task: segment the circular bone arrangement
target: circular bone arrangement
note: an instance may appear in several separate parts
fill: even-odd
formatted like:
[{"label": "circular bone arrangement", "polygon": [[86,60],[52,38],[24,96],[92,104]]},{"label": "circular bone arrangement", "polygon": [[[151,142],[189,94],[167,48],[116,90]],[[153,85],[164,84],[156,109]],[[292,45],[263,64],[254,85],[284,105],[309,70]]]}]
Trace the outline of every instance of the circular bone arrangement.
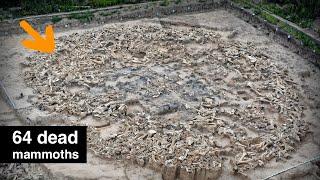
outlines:
[{"label": "circular bone arrangement", "polygon": [[287,69],[283,69],[251,43],[242,43],[224,38],[219,33],[209,29],[201,28],[170,26],[163,27],[158,24],[149,23],[145,25],[129,24],[117,24],[99,29],[57,38],[57,51],[51,55],[31,55],[25,65],[25,81],[39,94],[33,102],[42,110],[78,116],[80,120],[90,117],[98,121],[111,123],[105,128],[107,132],[113,132],[102,138],[100,128],[89,127],[89,148],[103,157],[133,161],[142,166],[147,166],[174,176],[178,168],[181,177],[186,176],[201,177],[211,174],[211,178],[217,176],[224,165],[230,165],[235,172],[242,173],[249,169],[261,167],[273,158],[279,160],[289,158],[298,143],[306,134],[308,127],[301,117],[304,109],[300,101],[301,97],[295,83],[289,78]]}]

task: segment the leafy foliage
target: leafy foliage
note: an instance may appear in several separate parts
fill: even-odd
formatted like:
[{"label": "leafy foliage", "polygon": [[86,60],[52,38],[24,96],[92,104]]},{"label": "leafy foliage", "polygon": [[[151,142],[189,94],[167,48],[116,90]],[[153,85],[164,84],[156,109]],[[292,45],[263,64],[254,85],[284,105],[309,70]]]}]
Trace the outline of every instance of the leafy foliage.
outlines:
[{"label": "leafy foliage", "polygon": [[[19,17],[32,15],[45,14],[59,12],[67,12],[86,9],[91,8],[95,8],[104,7],[121,4],[131,4],[150,1],[156,1],[154,0],[21,0],[15,3],[0,3],[4,9],[3,11],[0,11],[0,15],[1,19],[5,19],[7,17]],[[20,9],[14,10],[10,7],[21,7]],[[13,0],[14,2],[18,0]]]},{"label": "leafy foliage", "polygon": [[72,13],[71,16],[70,14],[68,18],[71,19],[77,19],[81,22],[88,22],[92,20],[94,16],[93,13],[87,12],[83,13]]},{"label": "leafy foliage", "polygon": [[314,20],[317,16],[320,16],[320,1],[318,0],[311,0],[297,1],[287,0],[281,3],[267,3],[265,2],[260,4],[260,8],[261,7],[271,12],[288,20],[296,23],[302,27],[304,28],[308,27],[312,27],[312,24]]},{"label": "leafy foliage", "polygon": [[242,5],[243,7],[253,9],[254,13],[260,16],[266,20],[270,23],[276,25],[294,37],[299,40],[307,47],[313,50],[318,54],[320,54],[320,46],[313,41],[310,37],[285,23],[281,22],[276,18],[268,13],[267,13],[262,10],[266,10],[279,16],[289,20],[290,21],[294,22],[303,27],[311,27],[314,20],[319,14],[320,6],[320,0],[306,0],[301,3],[297,0],[291,0],[273,1],[273,3],[267,2],[263,2],[257,5],[253,5],[251,0],[232,0]]},{"label": "leafy foliage", "polygon": [[162,6],[168,6],[170,3],[170,1],[168,0],[164,0],[159,4]]},{"label": "leafy foliage", "polygon": [[[315,18],[320,16],[320,0],[265,0],[260,3],[256,5],[262,9],[266,10],[275,14],[290,21],[295,23],[304,28],[308,28],[312,27]],[[252,4],[252,0],[234,0],[235,2],[240,3],[246,8],[253,8]]]},{"label": "leafy foliage", "polygon": [[62,20],[62,18],[58,16],[56,16],[52,17],[52,20],[51,20],[54,24]]}]

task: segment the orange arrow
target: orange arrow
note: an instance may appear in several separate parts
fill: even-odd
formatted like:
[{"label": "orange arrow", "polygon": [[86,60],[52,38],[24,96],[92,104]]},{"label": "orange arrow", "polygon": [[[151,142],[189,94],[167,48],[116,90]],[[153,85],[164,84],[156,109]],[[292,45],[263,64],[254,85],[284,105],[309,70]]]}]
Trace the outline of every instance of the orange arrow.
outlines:
[{"label": "orange arrow", "polygon": [[35,31],[32,27],[27,21],[24,20],[20,21],[20,27],[26,31],[29,35],[33,37],[34,40],[26,39],[21,42],[23,46],[29,49],[37,50],[44,53],[53,53],[55,49],[55,45],[53,28],[52,25],[48,25],[46,28],[45,35],[44,39],[36,30]]}]

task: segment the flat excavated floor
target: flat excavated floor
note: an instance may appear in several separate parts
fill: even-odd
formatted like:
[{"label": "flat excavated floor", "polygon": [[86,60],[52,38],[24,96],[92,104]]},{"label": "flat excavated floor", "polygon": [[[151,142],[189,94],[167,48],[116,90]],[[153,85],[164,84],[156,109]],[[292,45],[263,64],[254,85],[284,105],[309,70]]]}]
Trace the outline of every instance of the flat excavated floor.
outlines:
[{"label": "flat excavated floor", "polygon": [[[102,160],[133,162],[143,167],[139,178],[160,178],[158,174],[148,169],[152,169],[163,174],[163,178],[168,179],[178,178],[185,179],[240,178],[246,176],[256,179],[264,178],[278,171],[299,163],[319,154],[319,141],[315,138],[319,133],[319,86],[320,74],[319,69],[290,50],[276,43],[253,27],[224,10],[218,10],[207,13],[176,16],[160,19],[146,19],[121,23],[109,24],[99,28],[60,33],[57,39],[57,50],[53,55],[30,54],[16,55],[20,57],[28,56],[22,67],[12,66],[12,71],[22,73],[16,77],[18,83],[11,85],[13,92],[19,92],[16,86],[27,86],[33,89],[24,100],[33,105],[32,110],[34,119],[43,120],[35,115],[42,111],[48,114],[62,115],[68,117],[61,123],[85,124],[89,125],[88,146],[92,153],[89,159],[95,159],[97,154]],[[105,167],[92,163],[88,165],[45,165],[49,169],[78,178],[71,173],[92,168],[90,178],[102,178],[109,175],[102,172]],[[284,175],[289,176],[315,178],[316,165],[310,165]],[[2,71],[5,82],[11,84],[7,71]],[[135,178],[126,172],[118,178]],[[2,66],[9,67],[10,61],[4,61]],[[139,167],[133,167],[131,171],[136,172]],[[25,104],[20,98],[17,103]],[[119,174],[123,173],[120,167]],[[21,83],[22,78],[26,84]],[[112,173],[113,178],[118,177]]]}]

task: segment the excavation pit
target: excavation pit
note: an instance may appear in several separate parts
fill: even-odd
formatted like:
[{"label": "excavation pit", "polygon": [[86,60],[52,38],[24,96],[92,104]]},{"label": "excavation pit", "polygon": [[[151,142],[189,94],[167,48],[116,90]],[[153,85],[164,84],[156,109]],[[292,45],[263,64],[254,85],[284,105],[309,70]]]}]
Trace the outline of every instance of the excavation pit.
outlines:
[{"label": "excavation pit", "polygon": [[[303,93],[295,78],[295,70],[286,66],[270,53],[274,47],[269,47],[269,52],[256,40],[242,39],[241,34],[247,38],[247,34],[236,29],[229,23],[227,28],[217,24],[215,28],[201,25],[201,21],[193,20],[200,16],[208,17],[212,13],[216,13],[222,16],[232,16],[225,11],[184,16],[190,21],[186,23],[170,23],[183,21],[178,17],[163,19],[160,24],[158,19],[111,24],[100,28],[62,36],[57,39],[56,53],[49,55],[32,54],[24,65],[25,82],[34,89],[37,95],[33,102],[40,110],[69,115],[77,117],[76,124],[89,123],[88,147],[98,155],[104,158],[128,161],[162,172],[164,179],[172,179],[176,177],[183,179],[210,179],[219,177],[226,166],[232,173],[245,174],[250,170],[265,166],[272,160],[283,161],[290,158],[309,130],[309,126],[304,119],[305,106]],[[199,27],[188,25],[196,22]],[[245,23],[241,21],[241,28]]]}]

